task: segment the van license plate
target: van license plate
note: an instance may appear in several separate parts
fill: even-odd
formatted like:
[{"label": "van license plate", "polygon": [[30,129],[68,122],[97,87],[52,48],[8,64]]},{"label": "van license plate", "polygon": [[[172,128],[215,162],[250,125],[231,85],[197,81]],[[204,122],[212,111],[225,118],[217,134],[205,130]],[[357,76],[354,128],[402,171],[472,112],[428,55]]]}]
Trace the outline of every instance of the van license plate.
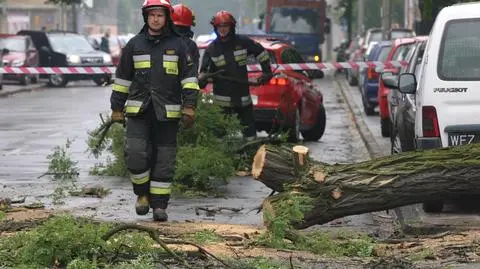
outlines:
[{"label": "van license plate", "polygon": [[477,143],[479,142],[480,134],[478,133],[469,134],[461,133],[449,133],[448,136],[448,142],[449,146],[458,146],[465,145],[473,143]]}]

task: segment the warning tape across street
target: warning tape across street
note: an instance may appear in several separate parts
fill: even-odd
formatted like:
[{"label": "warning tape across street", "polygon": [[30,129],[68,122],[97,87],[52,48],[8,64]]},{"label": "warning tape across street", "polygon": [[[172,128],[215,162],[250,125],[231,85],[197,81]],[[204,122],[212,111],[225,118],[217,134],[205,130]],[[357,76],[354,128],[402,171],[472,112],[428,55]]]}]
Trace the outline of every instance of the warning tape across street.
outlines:
[{"label": "warning tape across street", "polygon": [[[370,62],[341,62],[309,63],[287,64],[272,64],[272,69],[279,71],[313,70],[329,70],[349,69],[368,68],[366,67],[383,69],[384,68],[398,68],[409,64],[405,61],[396,61],[382,62],[372,61]],[[7,74],[114,74],[117,67],[0,67],[0,73]],[[248,65],[248,71],[252,72],[261,71],[261,65]]]}]

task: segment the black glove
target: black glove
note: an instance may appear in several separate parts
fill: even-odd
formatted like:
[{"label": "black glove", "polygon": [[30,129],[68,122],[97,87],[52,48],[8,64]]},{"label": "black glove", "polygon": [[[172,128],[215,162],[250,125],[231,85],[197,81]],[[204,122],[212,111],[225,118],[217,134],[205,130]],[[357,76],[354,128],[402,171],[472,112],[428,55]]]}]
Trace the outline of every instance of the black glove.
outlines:
[{"label": "black glove", "polygon": [[261,77],[258,80],[258,84],[265,84],[267,83],[272,79],[273,75],[272,73],[263,73]]}]

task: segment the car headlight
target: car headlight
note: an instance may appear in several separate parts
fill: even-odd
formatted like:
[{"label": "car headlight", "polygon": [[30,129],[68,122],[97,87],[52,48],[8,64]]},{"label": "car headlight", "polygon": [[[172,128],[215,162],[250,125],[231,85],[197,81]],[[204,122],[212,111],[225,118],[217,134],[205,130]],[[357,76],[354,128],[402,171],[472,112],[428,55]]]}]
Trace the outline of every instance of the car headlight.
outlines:
[{"label": "car headlight", "polygon": [[13,60],[10,64],[10,66],[15,67],[19,67],[24,65],[24,61],[22,60],[20,60],[16,59],[18,60]]},{"label": "car headlight", "polygon": [[111,63],[112,61],[112,59],[110,55],[108,54],[104,54],[103,57],[103,62],[106,63]]},{"label": "car headlight", "polygon": [[76,55],[68,55],[67,57],[67,61],[70,63],[74,64],[78,64],[81,63],[81,59],[80,56]]}]

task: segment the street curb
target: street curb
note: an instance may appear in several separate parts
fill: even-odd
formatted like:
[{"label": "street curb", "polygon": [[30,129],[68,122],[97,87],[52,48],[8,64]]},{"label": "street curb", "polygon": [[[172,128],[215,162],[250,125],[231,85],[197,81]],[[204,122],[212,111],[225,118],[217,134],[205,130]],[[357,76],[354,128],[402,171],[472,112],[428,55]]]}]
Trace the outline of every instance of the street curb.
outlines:
[{"label": "street curb", "polygon": [[46,85],[47,84],[44,84],[40,85],[35,85],[34,87],[22,88],[16,90],[10,91],[6,91],[0,90],[0,98],[4,98],[15,94],[26,92],[31,92],[45,87]]},{"label": "street curb", "polygon": [[[346,81],[338,81],[338,79],[334,78],[334,82],[337,88],[339,88],[348,108],[348,113],[355,127],[358,131],[371,159],[383,156],[381,148],[363,119],[361,113],[363,113],[363,109],[361,109],[354,103],[353,98],[349,90],[351,88],[346,85]],[[399,221],[401,228],[405,227],[405,219],[400,208],[394,208],[393,210],[389,210],[377,212],[371,212],[373,221],[380,227],[380,231],[385,232],[384,236],[389,236],[395,232],[395,221]]]},{"label": "street curb", "polygon": [[334,82],[340,90],[349,110],[348,113],[351,118],[361,137],[363,141],[371,159],[378,157],[384,156],[381,149],[380,145],[376,141],[376,140],[360,114],[355,111],[363,111],[352,101],[353,97],[349,91],[349,87],[344,84],[347,82],[341,82],[334,78]]}]

